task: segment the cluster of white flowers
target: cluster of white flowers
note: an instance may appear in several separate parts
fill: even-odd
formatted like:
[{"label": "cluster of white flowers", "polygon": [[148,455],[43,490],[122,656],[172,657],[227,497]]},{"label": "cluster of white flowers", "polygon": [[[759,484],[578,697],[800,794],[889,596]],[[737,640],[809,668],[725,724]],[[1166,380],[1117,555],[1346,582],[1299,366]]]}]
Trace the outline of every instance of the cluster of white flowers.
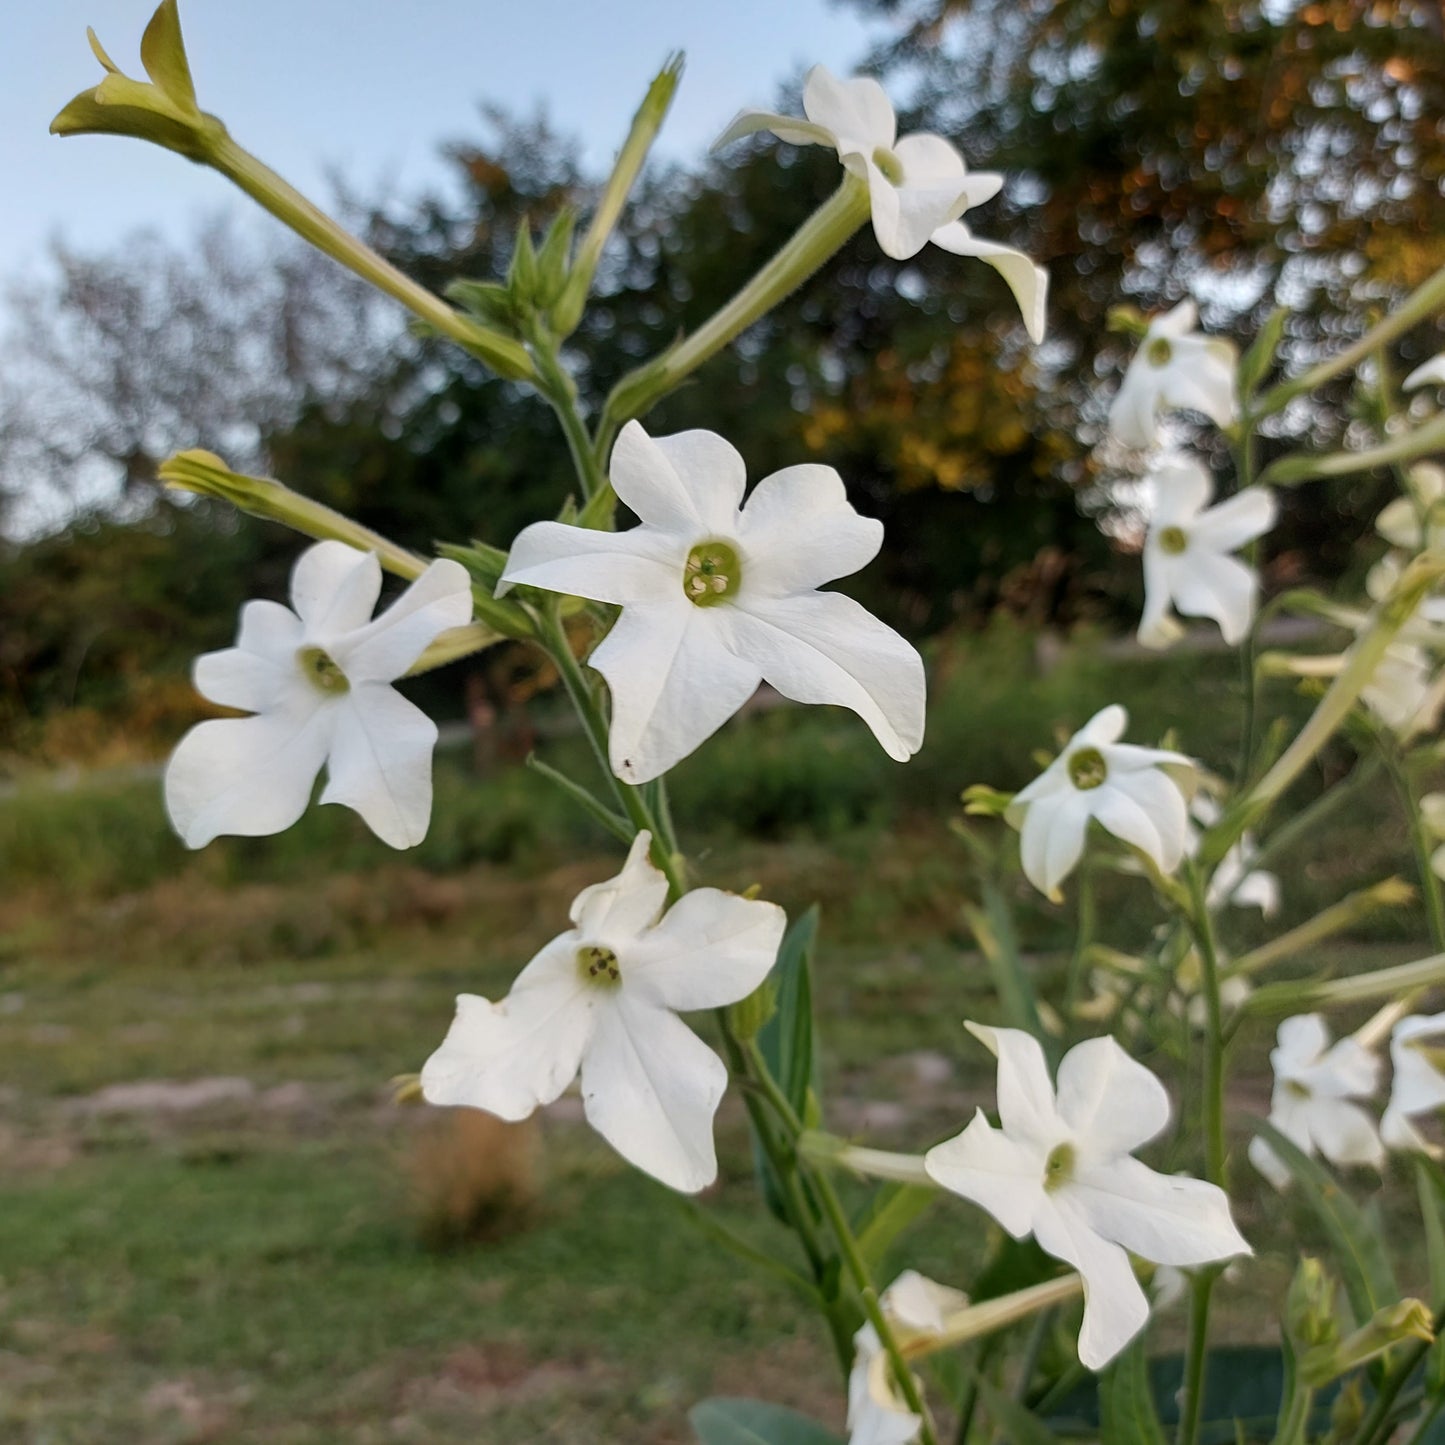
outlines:
[{"label": "cluster of white flowers", "polygon": [[[1295,1016],[1281,1022],[1271,1060],[1275,1078],[1268,1122],[1308,1157],[1320,1156],[1337,1166],[1367,1165],[1382,1169],[1388,1148],[1439,1156],[1441,1150],[1421,1133],[1412,1120],[1445,1109],[1445,1062],[1438,1045],[1445,1037],[1444,1013],[1431,1016],[1411,1015],[1398,1020],[1391,1035],[1390,1052],[1393,1073],[1392,1092],[1378,1127],[1361,1103],[1377,1094],[1383,1069],[1379,1056],[1356,1036],[1347,1036],[1332,1042],[1326,1021],[1318,1014]],[[1287,1165],[1262,1136],[1252,1140],[1248,1157],[1276,1188],[1285,1189],[1292,1177]]]}]

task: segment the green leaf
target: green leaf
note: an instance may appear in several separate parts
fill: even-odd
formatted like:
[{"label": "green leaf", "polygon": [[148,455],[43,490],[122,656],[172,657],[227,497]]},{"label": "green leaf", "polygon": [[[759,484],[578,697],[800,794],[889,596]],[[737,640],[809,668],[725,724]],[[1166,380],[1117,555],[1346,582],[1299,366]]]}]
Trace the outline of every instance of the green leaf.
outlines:
[{"label": "green leaf", "polygon": [[554,219],[537,254],[537,264],[539,284],[539,304],[544,308],[552,306],[559,298],[567,281],[576,213],[571,207],[565,207]]},{"label": "green leaf", "polygon": [[998,885],[986,877],[981,880],[984,908],[969,904],[963,906],[963,917],[988,964],[1006,1025],[1022,1029],[1047,1042],[1047,1035],[1041,1024],[1033,989],[1024,967],[1007,901]]},{"label": "green leaf", "polygon": [[791,1409],[751,1399],[716,1397],[702,1402],[689,1411],[689,1421],[701,1445],[844,1445],[841,1438],[817,1422]]},{"label": "green leaf", "polygon": [[1276,308],[1265,321],[1254,341],[1245,352],[1239,364],[1238,383],[1241,395],[1248,397],[1254,392],[1271,367],[1282,336],[1289,313],[1286,308]]},{"label": "green leaf", "polygon": [[151,80],[181,108],[194,112],[198,111],[196,95],[182,36],[177,0],[162,0],[143,34],[140,50],[142,63]]},{"label": "green leaf", "polygon": [[1269,1144],[1290,1171],[1303,1196],[1330,1237],[1334,1250],[1334,1261],[1340,1271],[1353,1312],[1359,1322],[1370,1320],[1380,1308],[1398,1301],[1402,1296],[1384,1247],[1382,1235],[1321,1165],[1301,1152],[1296,1145],[1268,1123],[1260,1121],[1255,1124],[1256,1132]]},{"label": "green leaf", "polygon": [[1141,1342],[1136,1342],[1121,1354],[1100,1380],[1099,1395],[1102,1436],[1113,1445],[1169,1445],[1155,1407],[1147,1359]]},{"label": "green leaf", "polygon": [[[1430,1303],[1437,1314],[1445,1305],[1445,1216],[1445,1173],[1438,1164],[1421,1153],[1415,1156],[1419,1200],[1423,1220],[1430,1285]],[[1427,1357],[1426,1372],[1427,1383],[1432,1393],[1445,1389],[1445,1337],[1441,1337],[1432,1347]]]},{"label": "green leaf", "polygon": [[444,288],[444,295],[486,325],[509,330],[514,327],[517,316],[510,289],[498,283],[459,279],[451,282]]},{"label": "green leaf", "polygon": [[[996,1429],[995,1434],[1000,1434],[1012,1445],[1059,1445],[1060,1438],[1037,1416],[1020,1403],[993,1385],[980,1374],[975,1374],[974,1381],[980,1397]],[[1109,1435],[1111,1445],[1115,1437]]]},{"label": "green leaf", "polygon": [[897,1183],[877,1192],[856,1229],[859,1251],[870,1268],[876,1268],[899,1235],[918,1219],[941,1197],[941,1191],[920,1185]]},{"label": "green leaf", "polygon": [[819,908],[815,904],[791,924],[780,947],[772,977],[776,991],[776,1011],[758,1035],[758,1044],[768,1069],[800,1118],[807,1112],[809,1091],[814,1083],[814,1058],[811,971],[819,921]]}]

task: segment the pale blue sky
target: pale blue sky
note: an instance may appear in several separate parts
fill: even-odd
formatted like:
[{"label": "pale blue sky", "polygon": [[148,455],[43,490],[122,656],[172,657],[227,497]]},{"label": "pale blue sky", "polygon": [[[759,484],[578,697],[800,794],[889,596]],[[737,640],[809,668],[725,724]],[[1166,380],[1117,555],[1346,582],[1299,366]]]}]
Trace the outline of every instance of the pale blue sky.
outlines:
[{"label": "pale blue sky", "polygon": [[[181,0],[182,18],[201,105],[223,117],[237,139],[322,203],[331,197],[326,175],[337,169],[365,195],[409,196],[443,179],[438,142],[478,134],[476,103],[485,99],[528,115],[542,102],[557,130],[580,137],[590,167],[607,166],[651,77],[674,48],[687,51],[687,70],[658,150],[673,157],[697,156],[742,105],[770,105],[778,84],[815,61],[846,71],[879,33],[827,0],[613,0]],[[200,217],[241,200],[222,179],[170,153],[125,138],[48,136],[48,121],[67,99],[101,76],[84,37],[89,23],[120,67],[139,76],[138,46],[153,0],[0,0],[0,283],[35,271],[51,234],[86,247],[109,247],[138,226],[153,225],[176,237],[187,235]]]}]

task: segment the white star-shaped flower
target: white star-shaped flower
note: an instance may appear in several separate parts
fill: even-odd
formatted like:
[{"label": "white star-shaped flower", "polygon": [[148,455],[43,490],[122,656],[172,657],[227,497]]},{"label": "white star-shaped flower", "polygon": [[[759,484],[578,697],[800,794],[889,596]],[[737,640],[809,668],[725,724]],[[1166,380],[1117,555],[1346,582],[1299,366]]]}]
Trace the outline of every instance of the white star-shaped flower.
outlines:
[{"label": "white star-shaped flower", "polygon": [[1438,1113],[1445,1105],[1445,1073],[1442,1069],[1442,1043],[1445,1039],[1445,1011],[1431,1016],[1410,1015],[1400,1020],[1393,1031],[1390,1048],[1393,1076],[1391,1095],[1381,1122],[1381,1135],[1384,1143],[1391,1149],[1421,1152],[1437,1158],[1441,1156],[1441,1148],[1427,1140],[1411,1121],[1414,1116]]},{"label": "white star-shaped flower", "polygon": [[1170,609],[1191,616],[1208,616],[1216,621],[1227,644],[1234,645],[1243,639],[1253,618],[1258,590],[1256,571],[1229,554],[1270,530],[1277,517],[1277,504],[1271,491],[1254,486],[1210,508],[1214,485],[1206,469],[1191,458],[1171,457],[1161,460],[1149,473],[1155,500],[1144,547],[1145,605],[1138,632],[1139,641],[1146,646],[1165,647],[1183,634]]},{"label": "white star-shaped flower", "polygon": [[1039,1041],[1023,1031],[967,1025],[998,1057],[999,1130],[991,1126],[980,1109],[962,1134],[931,1149],[925,1157],[925,1169],[938,1184],[984,1207],[1016,1240],[1033,1233],[1042,1249],[1075,1267],[1084,1280],[1085,1307],[1078,1356],[1089,1369],[1101,1369],[1137,1334],[1149,1317],[1149,1304],[1126,1251],[1159,1265],[1191,1266],[1252,1252],[1234,1224],[1224,1191],[1204,1181],[1158,1173],[1132,1157],[1132,1152],[1157,1136],[1169,1124],[1170,1104],[1161,1082],[1108,1037],[1084,1041],[1063,1056],[1054,1090]]},{"label": "white star-shaped flower", "polygon": [[[1338,1166],[1361,1164],[1382,1167],[1386,1153],[1371,1117],[1352,1100],[1371,1097],[1379,1084],[1380,1059],[1349,1035],[1331,1044],[1328,1027],[1319,1013],[1288,1018],[1279,1025],[1276,1046],[1270,1054],[1275,1079],[1268,1122],[1307,1155],[1319,1154]],[[1249,1146],[1249,1159],[1279,1190],[1286,1187],[1292,1178],[1287,1167],[1265,1140],[1256,1136]]]},{"label": "white star-shaped flower", "polygon": [[372,619],[382,580],[378,558],[338,542],[323,540],[301,554],[290,578],[294,611],[276,602],[255,599],[241,609],[237,646],[198,657],[192,674],[197,691],[214,703],[252,712],[252,717],[203,721],[184,736],[165,770],[165,801],[171,820],[188,847],[199,848],[221,834],[264,835],[287,829],[303,814],[323,764],[329,776],[320,801],[351,806],[383,841],[398,849],[415,846],[426,834],[432,799],[431,759],[438,728],[429,718],[388,684],[403,676],[440,633],[472,620],[470,577],[460,563],[434,561],[387,610]]},{"label": "white star-shaped flower", "polygon": [[1165,767],[1194,768],[1190,759],[1175,752],[1119,743],[1128,721],[1125,708],[1112,704],[1099,712],[1069,742],[1045,772],[1014,796],[1004,815],[1020,832],[1022,871],[1035,886],[1056,900],[1060,882],[1072,871],[1082,853],[1090,819],[1097,820],[1108,832],[1146,853],[1165,874],[1175,871],[1183,856],[1188,831],[1186,795]]},{"label": "white star-shaped flower", "polygon": [[[922,1419],[911,1411],[893,1376],[890,1361],[871,1322],[864,1324],[854,1336],[855,1356],[849,1380],[847,1421],[850,1445],[910,1445],[917,1438]],[[947,1316],[967,1307],[968,1296],[909,1269],[901,1275],[880,1295],[879,1303],[887,1319],[906,1336],[942,1334]]]},{"label": "white star-shaped flower", "polygon": [[501,1002],[462,994],[451,1029],[420,1075],[423,1094],[433,1104],[472,1106],[516,1122],[559,1097],[579,1072],[586,1119],[627,1161],[677,1190],[693,1193],[714,1182],[717,1170],[711,1123],[728,1083],[723,1062],[677,1016],[677,1012],[723,1007],[752,994],[772,968],[787,920],[779,906],[709,888],[692,889],[664,913],[668,882],[648,857],[650,834],[637,835],[620,875],[581,892],[570,910],[574,927],[551,941],[527,964]]},{"label": "white star-shaped flower", "polygon": [[953,145],[937,135],[922,133],[898,138],[895,111],[878,81],[866,77],[841,80],[819,64],[806,77],[803,99],[806,120],[752,109],[741,112],[714,145],[715,149],[761,129],[793,145],[817,144],[835,148],[846,170],[868,183],[874,233],[884,254],[899,260],[914,256],[929,241],[954,254],[977,257],[994,266],[1014,293],[1033,341],[1042,340],[1048,274],[1019,250],[976,238],[959,218],[965,210],[990,200],[1001,189],[1002,177],[995,173],[971,173]]},{"label": "white star-shaped flower", "polygon": [[1405,390],[1411,390],[1428,385],[1445,386],[1445,352],[1441,352],[1414,369],[1404,380],[1401,387]]},{"label": "white star-shaped flower", "polygon": [[1196,333],[1197,311],[1194,301],[1187,299],[1151,322],[1137,352],[1128,368],[1108,415],[1111,429],[1122,444],[1140,449],[1153,445],[1158,437],[1158,414],[1164,409],[1188,409],[1202,412],[1221,427],[1231,424],[1237,416],[1236,385],[1237,351],[1229,341]]},{"label": "white star-shaped flower", "polygon": [[816,589],[865,565],[880,549],[883,526],[854,512],[836,471],[814,463],[789,467],[758,482],[744,506],[745,470],[741,455],[722,437],[702,429],[653,440],[635,420],[624,427],[613,452],[610,476],[618,497],[641,518],[641,526],[619,534],[542,521],[526,528],[515,540],[500,590],[522,584],[620,605],[622,614],[589,661],[607,680],[612,696],[610,757],[616,775],[634,784],[657,777],[695,749],[746,702],[762,680],[797,702],[839,704],[858,712],[893,759],[906,760],[922,745],[926,678],[917,650],[848,596]]}]

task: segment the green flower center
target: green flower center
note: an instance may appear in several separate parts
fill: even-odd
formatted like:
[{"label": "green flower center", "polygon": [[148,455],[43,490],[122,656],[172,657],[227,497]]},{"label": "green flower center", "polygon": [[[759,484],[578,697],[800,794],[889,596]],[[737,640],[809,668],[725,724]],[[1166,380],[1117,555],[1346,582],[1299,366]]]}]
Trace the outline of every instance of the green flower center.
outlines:
[{"label": "green flower center", "polygon": [[1160,530],[1158,534],[1158,544],[1163,551],[1172,555],[1182,554],[1187,549],[1188,541],[1186,533],[1180,528],[1176,526],[1169,526]]},{"label": "green flower center", "polygon": [[1293,1098],[1307,1100],[1312,1097],[1311,1091],[1308,1086],[1297,1080],[1287,1079],[1282,1081],[1284,1091]]},{"label": "green flower center", "polygon": [[327,694],[343,694],[349,691],[349,680],[335,661],[320,647],[306,647],[297,651],[297,661],[304,675],[316,688]]},{"label": "green flower center", "polygon": [[873,153],[872,160],[888,181],[896,187],[902,185],[904,178],[902,163],[891,149],[879,146]]},{"label": "green flower center", "polygon": [[1172,346],[1169,340],[1163,337],[1156,337],[1148,346],[1145,351],[1146,360],[1152,367],[1161,368],[1169,364],[1172,358]]},{"label": "green flower center", "polygon": [[1066,1142],[1056,1145],[1046,1158],[1044,1171],[1043,1186],[1046,1192],[1053,1192],[1072,1179],[1076,1161],[1076,1152],[1072,1144]]},{"label": "green flower center", "polygon": [[576,956],[578,971],[583,982],[601,989],[613,989],[621,985],[621,974],[617,956],[613,950],[601,945],[588,945],[579,949]]},{"label": "green flower center", "polygon": [[1098,748],[1089,747],[1078,750],[1069,757],[1067,766],[1070,777],[1075,787],[1081,790],[1092,790],[1103,784],[1108,776],[1108,765]]},{"label": "green flower center", "polygon": [[715,605],[736,595],[741,582],[741,568],[737,552],[729,543],[718,540],[699,543],[688,555],[683,582],[683,590],[688,599],[696,605],[705,607]]}]

